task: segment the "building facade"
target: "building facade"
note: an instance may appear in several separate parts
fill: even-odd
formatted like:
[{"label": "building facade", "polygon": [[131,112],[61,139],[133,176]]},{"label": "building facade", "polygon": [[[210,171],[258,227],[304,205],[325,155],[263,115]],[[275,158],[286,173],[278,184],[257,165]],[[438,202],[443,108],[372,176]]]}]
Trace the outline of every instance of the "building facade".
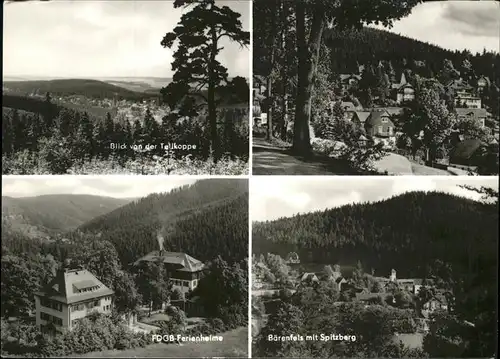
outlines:
[{"label": "building facade", "polygon": [[35,293],[36,324],[43,333],[54,334],[54,332],[61,332],[65,329],[73,329],[78,323],[78,321],[86,317],[93,312],[97,312],[105,314],[111,314],[112,308],[113,296],[114,292],[97,279],[93,274],[86,270],[82,269],[64,269],[57,271],[55,278],[41,291]]},{"label": "building facade", "polygon": [[171,252],[163,250],[154,251],[141,258],[134,263],[134,265],[138,265],[142,262],[151,262],[162,263],[166,271],[167,276],[173,285],[173,290],[177,289],[184,294],[194,290],[198,285],[200,279],[201,279],[206,268],[202,262],[184,253],[176,252]]}]

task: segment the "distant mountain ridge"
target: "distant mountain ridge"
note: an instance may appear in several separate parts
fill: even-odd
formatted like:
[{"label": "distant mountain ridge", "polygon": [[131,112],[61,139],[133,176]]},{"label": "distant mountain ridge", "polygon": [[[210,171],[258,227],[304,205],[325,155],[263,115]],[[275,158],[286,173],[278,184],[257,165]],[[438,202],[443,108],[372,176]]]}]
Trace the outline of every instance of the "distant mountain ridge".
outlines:
[{"label": "distant mountain ridge", "polygon": [[393,268],[401,271],[410,276],[421,276],[426,266],[436,260],[460,262],[469,256],[476,258],[481,256],[487,259],[497,246],[498,234],[498,208],[468,199],[438,192],[412,192],[375,203],[354,204],[267,222],[254,222],[252,240],[254,254],[273,252],[284,256],[293,251],[298,253],[302,261],[314,263],[355,265],[359,259],[368,271],[372,267],[386,275]]},{"label": "distant mountain ridge", "polygon": [[145,99],[159,94],[153,93],[148,94],[144,92],[131,90],[121,86],[102,81],[90,79],[58,79],[56,80],[39,80],[17,81],[3,81],[3,87],[13,91],[25,93],[32,93],[36,91],[40,95],[44,95],[48,92],[52,95],[66,96],[75,95],[81,95],[93,98],[113,98],[134,100]]},{"label": "distant mountain ridge", "polygon": [[95,217],[109,212],[130,202],[130,199],[121,199],[90,195],[64,194],[62,195],[44,195],[33,197],[18,197],[2,196],[2,226],[11,230],[20,232],[32,237],[40,236],[44,237],[72,230],[84,223]]}]

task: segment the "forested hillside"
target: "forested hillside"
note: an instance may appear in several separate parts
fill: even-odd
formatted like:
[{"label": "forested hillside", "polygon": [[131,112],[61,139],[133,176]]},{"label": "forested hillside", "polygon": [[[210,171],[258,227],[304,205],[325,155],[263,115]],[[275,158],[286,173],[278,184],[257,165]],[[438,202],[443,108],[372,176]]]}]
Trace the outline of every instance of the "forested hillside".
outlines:
[{"label": "forested hillside", "polygon": [[159,249],[156,234],[161,232],[165,239],[164,248],[171,251],[184,251],[201,260],[210,260],[220,255],[227,261],[238,261],[246,257],[248,252],[248,189],[246,180],[233,180],[200,180],[193,185],[184,186],[164,194],[154,194],[131,203],[105,215],[96,218],[82,225],[78,230],[90,233],[101,234],[101,239],[110,241],[115,247],[123,265],[128,265],[150,251]]},{"label": "forested hillside", "polygon": [[2,196],[2,226],[7,226],[12,230],[20,232],[30,236],[47,236],[75,229],[84,223],[95,217],[109,212],[128,203],[130,200],[107,197],[87,195],[41,195],[43,196],[15,198],[6,196]]},{"label": "forested hillside", "polygon": [[453,64],[461,65],[465,59],[469,60],[477,76],[487,76],[498,85],[500,85],[500,54],[487,53],[475,54],[465,51],[450,51],[434,45],[382,30],[365,27],[360,30],[337,31],[329,30],[325,32],[325,45],[330,49],[331,61],[331,70],[335,73],[358,73],[358,65],[372,64],[377,65],[379,61],[390,61],[395,73],[400,75],[405,69],[409,69],[424,77],[433,77],[440,72],[445,59],[451,60]]},{"label": "forested hillside", "polygon": [[159,90],[157,94],[152,93],[148,94],[143,92],[134,91],[102,81],[87,79],[60,79],[56,80],[50,80],[46,81],[42,80],[34,81],[7,81],[2,85],[10,90],[26,93],[31,93],[36,92],[41,95],[45,95],[47,92],[57,96],[81,95],[91,98],[112,98],[134,100],[146,99],[152,96],[158,96]]},{"label": "forested hillside", "polygon": [[480,259],[483,263],[496,260],[496,253],[491,250],[497,247],[498,233],[498,216],[497,207],[442,193],[431,193],[413,192],[375,203],[354,204],[318,212],[305,214],[266,223],[256,223],[253,228],[253,250],[256,254],[270,252],[286,255],[290,251],[297,251],[303,261],[327,263],[354,264],[359,260],[365,268],[374,268],[379,275],[387,275],[393,267],[403,276],[423,276],[428,266],[438,260],[463,265],[469,269],[475,266]]}]

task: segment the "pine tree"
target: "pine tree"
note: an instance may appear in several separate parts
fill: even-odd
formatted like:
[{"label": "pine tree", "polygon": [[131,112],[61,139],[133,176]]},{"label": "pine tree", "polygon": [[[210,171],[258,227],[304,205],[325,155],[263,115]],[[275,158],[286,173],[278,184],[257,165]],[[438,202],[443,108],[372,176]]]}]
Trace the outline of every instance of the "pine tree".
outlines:
[{"label": "pine tree", "polygon": [[[241,15],[233,11],[229,7],[216,5],[215,0],[174,0],[174,8],[192,6],[191,10],[184,14],[178,26],[171,32],[166,34],[161,42],[161,46],[171,48],[177,41],[178,45],[171,68],[175,73],[172,82],[162,90],[165,102],[173,109],[180,107],[181,113],[193,116],[197,114],[200,107],[206,105],[208,109],[208,120],[213,151],[216,161],[220,157],[221,153],[217,128],[217,107],[216,92],[228,83],[228,75],[227,70],[217,59],[221,49],[219,40],[224,37],[243,46],[249,45],[249,32],[243,31],[240,19]],[[206,95],[202,92],[206,89]]]}]

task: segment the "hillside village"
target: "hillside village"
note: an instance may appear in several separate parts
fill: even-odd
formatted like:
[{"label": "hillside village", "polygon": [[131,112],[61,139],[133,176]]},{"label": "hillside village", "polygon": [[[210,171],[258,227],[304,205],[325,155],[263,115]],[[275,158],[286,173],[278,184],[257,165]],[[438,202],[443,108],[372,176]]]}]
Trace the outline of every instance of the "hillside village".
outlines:
[{"label": "hillside village", "polygon": [[[409,325],[404,332],[393,332],[395,338],[405,341],[411,338],[420,340],[420,346],[424,334],[429,331],[429,325],[430,317],[438,311],[445,312],[449,309],[448,301],[452,301],[452,294],[442,288],[438,288],[432,279],[412,278],[397,278],[396,270],[392,270],[389,276],[385,277],[364,273],[360,263],[351,275],[343,274],[339,265],[326,265],[320,272],[308,272],[301,269],[293,269],[300,261],[296,253],[292,252],[284,260],[278,255],[268,254],[259,258],[254,257],[252,282],[253,296],[261,297],[265,308],[269,309],[276,298],[283,296],[287,292],[292,295],[305,290],[324,287],[331,288],[333,292],[337,293],[334,305],[341,305],[345,303],[359,302],[366,308],[380,305],[390,308],[410,310]],[[253,320],[254,338],[258,335],[261,327],[265,325],[265,319],[270,313],[266,310],[266,314],[257,316],[257,320]]]},{"label": "hillside village", "polygon": [[[413,161],[439,168],[447,169],[456,174],[467,174],[467,172],[477,172],[477,168],[484,165],[485,154],[493,151],[499,143],[499,113],[493,114],[483,99],[491,101],[489,97],[491,93],[499,93],[497,85],[486,76],[470,76],[468,80],[459,75],[450,62],[446,62],[454,72],[454,77],[442,83],[434,78],[427,78],[416,75],[407,69],[397,76],[389,61],[379,61],[376,67],[372,65],[359,65],[357,73],[343,73],[335,76],[327,86],[332,93],[332,99],[325,115],[329,124],[341,119],[352,124],[359,131],[357,141],[359,146],[364,147],[367,143],[380,144],[385,151],[403,155]],[[419,92],[425,88],[432,88],[439,92],[441,105],[447,107],[454,119],[454,124],[444,145],[448,150],[435,158],[431,158],[429,151],[414,150],[422,145],[425,134],[423,128],[416,136],[411,132],[418,126],[410,125],[411,116],[423,116],[418,114]],[[267,114],[269,103],[267,99],[266,81],[264,77],[256,75],[254,79],[253,129],[267,127]],[[334,148],[340,149],[347,144],[334,139],[335,135],[324,130],[324,124],[320,124],[314,117],[310,129],[313,147],[316,142],[320,147],[325,144],[325,140],[329,140]],[[293,133],[293,120],[286,123],[287,133]],[[493,160],[492,169],[496,168]],[[277,138],[279,130],[275,129]],[[421,122],[426,122],[422,117]]]}]

